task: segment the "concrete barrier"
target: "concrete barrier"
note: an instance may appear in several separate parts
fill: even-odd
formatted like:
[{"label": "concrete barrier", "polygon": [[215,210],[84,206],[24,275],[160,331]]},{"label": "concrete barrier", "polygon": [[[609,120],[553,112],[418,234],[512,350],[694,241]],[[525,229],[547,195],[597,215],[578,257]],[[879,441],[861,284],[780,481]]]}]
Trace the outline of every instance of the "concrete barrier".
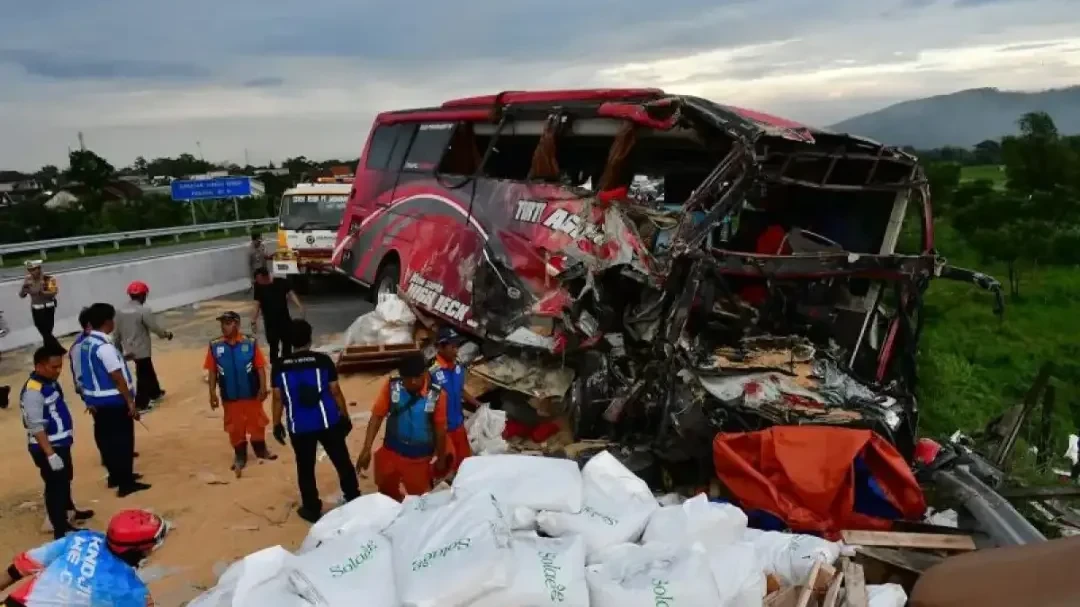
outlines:
[{"label": "concrete barrier", "polygon": [[[105,302],[118,306],[127,301],[126,287],[131,281],[140,280],[148,284],[151,292],[149,303],[156,312],[191,304],[246,289],[250,284],[246,254],[247,245],[234,245],[227,246],[85,269],[56,273],[59,291],[54,335],[59,336],[79,331],[77,316],[82,308],[95,302]],[[17,297],[23,279],[0,282],[0,306],[10,332],[0,340],[0,350],[6,351],[42,342],[32,321],[29,300]]]}]

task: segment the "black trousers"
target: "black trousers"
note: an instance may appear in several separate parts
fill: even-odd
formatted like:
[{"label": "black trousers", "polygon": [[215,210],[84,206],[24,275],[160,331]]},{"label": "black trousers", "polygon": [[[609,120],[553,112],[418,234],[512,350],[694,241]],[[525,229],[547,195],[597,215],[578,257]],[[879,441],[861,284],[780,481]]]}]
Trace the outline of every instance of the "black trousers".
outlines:
[{"label": "black trousers", "polygon": [[150,401],[161,396],[161,389],[155,369],[151,358],[147,358],[135,359],[136,383],[137,391],[136,389],[135,403],[138,408],[144,408],[148,406]]},{"label": "black trousers", "polygon": [[43,345],[59,346],[60,344],[53,334],[55,322],[55,313],[56,309],[55,306],[46,308],[31,308],[33,322],[35,327],[39,332],[43,340]]},{"label": "black trousers", "polygon": [[108,474],[109,480],[121,488],[131,485],[134,481],[133,471],[134,437],[134,421],[124,406],[110,406],[108,407],[97,407],[94,414],[94,436]]},{"label": "black trousers", "polygon": [[71,491],[71,483],[73,479],[73,468],[70,447],[53,447],[56,454],[60,456],[66,466],[60,471],[53,471],[49,465],[47,456],[39,449],[31,450],[32,459],[38,468],[45,485],[44,495],[46,511],[54,532],[54,537],[59,540],[70,527],[68,519],[68,511],[74,509]]},{"label": "black trousers", "polygon": [[281,318],[268,318],[264,317],[264,328],[269,351],[269,355],[271,367],[275,368],[282,358],[291,354],[291,345],[289,341],[288,331],[291,323],[291,318],[287,317]]},{"label": "black trousers", "polygon": [[321,444],[338,473],[341,490],[346,500],[351,501],[360,495],[358,478],[349,453],[345,434],[339,425],[326,430],[291,435],[290,439],[295,455],[298,483],[301,496],[301,504],[306,510],[321,511],[321,502],[317,486],[315,472],[317,445]]}]

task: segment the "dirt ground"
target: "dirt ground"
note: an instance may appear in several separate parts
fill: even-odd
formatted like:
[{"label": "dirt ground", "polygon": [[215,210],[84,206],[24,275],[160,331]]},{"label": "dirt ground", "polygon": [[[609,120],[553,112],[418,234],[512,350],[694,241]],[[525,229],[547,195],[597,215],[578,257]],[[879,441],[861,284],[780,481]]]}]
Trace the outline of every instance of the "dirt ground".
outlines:
[{"label": "dirt ground", "polygon": [[[213,584],[224,565],[257,549],[278,544],[295,550],[310,526],[295,515],[298,498],[293,454],[288,446],[280,446],[268,436],[268,443],[280,457],[275,461],[250,465],[240,480],[229,471],[232,455],[224,430],[221,410],[211,411],[201,368],[208,340],[214,337],[217,326],[213,318],[223,310],[237,307],[234,302],[216,301],[161,314],[163,324],[176,334],[174,342],[154,341],[154,363],[167,396],[161,405],[143,418],[146,427],[136,425],[136,469],[153,488],[121,500],[105,486],[105,474],[93,443],[91,422],[74,393],[68,369],[63,370],[63,386],[75,416],[76,441],[73,453],[75,472],[73,494],[78,507],[95,509],[96,517],[86,526],[102,531],[111,515],[122,508],[149,508],[167,518],[175,527],[163,545],[146,564],[161,578],[149,583],[157,604],[166,607],[179,606]],[[51,535],[41,531],[45,515],[41,496],[42,484],[27,451],[17,403],[18,392],[31,366],[28,351],[4,354],[0,382],[12,385],[11,407],[0,412],[0,459],[6,464],[0,467],[0,561],[51,539]],[[358,454],[365,431],[368,407],[381,383],[379,375],[353,375],[340,380],[356,426],[349,440],[352,457]],[[316,468],[326,510],[341,492],[330,461],[323,459]],[[371,478],[360,478],[364,494],[375,490]],[[339,334],[322,335],[320,343],[337,343]]]}]

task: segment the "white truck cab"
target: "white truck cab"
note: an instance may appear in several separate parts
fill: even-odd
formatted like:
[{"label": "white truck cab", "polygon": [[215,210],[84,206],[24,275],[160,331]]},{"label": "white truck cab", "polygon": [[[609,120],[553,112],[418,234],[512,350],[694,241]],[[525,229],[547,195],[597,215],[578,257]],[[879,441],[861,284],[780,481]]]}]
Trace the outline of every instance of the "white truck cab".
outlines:
[{"label": "white truck cab", "polygon": [[293,280],[302,279],[313,273],[328,273],[332,271],[330,263],[337,234],[352,185],[352,180],[324,178],[315,183],[298,184],[284,192],[280,207],[276,250],[273,256],[272,271],[274,276]]}]

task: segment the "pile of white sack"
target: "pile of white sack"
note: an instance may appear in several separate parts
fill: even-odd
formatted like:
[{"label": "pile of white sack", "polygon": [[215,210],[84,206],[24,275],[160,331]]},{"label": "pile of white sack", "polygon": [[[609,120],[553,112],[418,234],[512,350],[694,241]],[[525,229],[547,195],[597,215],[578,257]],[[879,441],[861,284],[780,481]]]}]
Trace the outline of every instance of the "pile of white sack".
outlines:
[{"label": "pile of white sack", "polygon": [[[275,545],[232,564],[220,577],[218,585],[189,604],[193,607],[342,607],[362,604],[366,607],[657,607],[761,607],[766,594],[766,573],[776,576],[784,586],[806,584],[816,562],[834,564],[845,547],[816,537],[748,529],[746,515],[736,506],[709,502],[704,494],[662,507],[645,483],[606,451],[592,458],[582,470],[571,460],[521,455],[494,455],[468,458],[462,463],[452,489],[409,498],[402,504],[380,494],[366,495],[329,512],[314,526],[296,554]],[[902,607],[907,598],[898,586],[869,587],[870,607]]]},{"label": "pile of white sack", "polygon": [[414,313],[402,299],[392,293],[381,296],[374,310],[357,318],[345,332],[343,347],[369,345],[401,345],[413,343],[414,325],[416,318]]}]

